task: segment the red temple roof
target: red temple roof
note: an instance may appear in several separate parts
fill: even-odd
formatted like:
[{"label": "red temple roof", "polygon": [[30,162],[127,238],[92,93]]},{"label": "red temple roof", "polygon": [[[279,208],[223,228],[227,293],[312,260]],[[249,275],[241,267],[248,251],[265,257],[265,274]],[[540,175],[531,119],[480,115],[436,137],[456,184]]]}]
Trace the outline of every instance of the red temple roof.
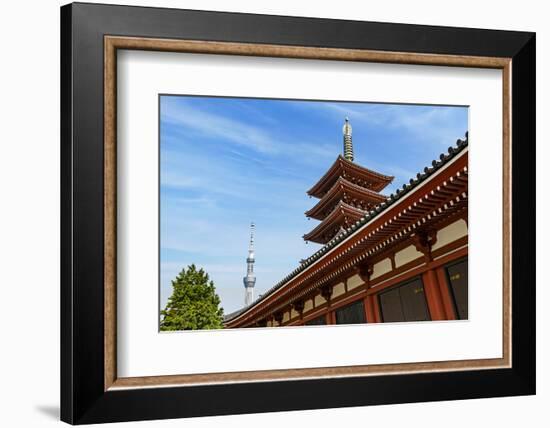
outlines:
[{"label": "red temple roof", "polygon": [[[341,200],[351,205],[366,211],[370,210],[374,206],[386,200],[387,197],[376,192],[355,184],[340,176],[330,189],[324,195],[316,205],[305,213],[307,217],[321,220],[329,214],[337,203]],[[357,203],[350,203],[353,199]]]},{"label": "red temple roof", "polygon": [[359,165],[351,161],[346,159],[340,154],[327,172],[323,176],[312,188],[307,191],[307,194],[321,199],[330,189],[338,179],[340,177],[344,177],[350,181],[361,186],[369,189],[378,192],[385,188],[395,178],[392,176],[388,176],[381,174]]}]

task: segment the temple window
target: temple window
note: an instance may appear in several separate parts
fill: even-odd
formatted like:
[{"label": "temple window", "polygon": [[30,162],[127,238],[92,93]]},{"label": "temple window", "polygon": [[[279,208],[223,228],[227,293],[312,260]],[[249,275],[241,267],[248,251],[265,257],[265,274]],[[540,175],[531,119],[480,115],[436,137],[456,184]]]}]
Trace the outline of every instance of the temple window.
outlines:
[{"label": "temple window", "polygon": [[379,299],[383,322],[429,321],[430,317],[424,291],[424,287],[421,279],[417,278],[413,280],[396,286],[387,291],[380,293]]},{"label": "temple window", "polygon": [[445,266],[446,274],[453,298],[456,310],[457,318],[463,320],[468,318],[468,259],[464,259],[457,262],[454,262]]},{"label": "temple window", "polygon": [[336,320],[336,324],[358,324],[366,322],[363,300],[359,300],[353,303],[335,310]]},{"label": "temple window", "polygon": [[310,325],[326,325],[326,317],[327,316],[323,315],[305,322],[304,324],[309,326]]}]

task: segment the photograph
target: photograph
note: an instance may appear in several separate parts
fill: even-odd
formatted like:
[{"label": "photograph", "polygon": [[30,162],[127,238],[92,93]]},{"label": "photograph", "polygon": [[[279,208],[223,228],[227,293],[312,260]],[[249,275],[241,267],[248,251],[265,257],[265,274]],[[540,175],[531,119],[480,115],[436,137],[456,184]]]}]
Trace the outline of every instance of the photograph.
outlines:
[{"label": "photograph", "polygon": [[324,100],[274,99],[173,94],[159,94],[159,332],[246,328],[468,320],[468,149],[469,107],[464,105],[436,105]]}]

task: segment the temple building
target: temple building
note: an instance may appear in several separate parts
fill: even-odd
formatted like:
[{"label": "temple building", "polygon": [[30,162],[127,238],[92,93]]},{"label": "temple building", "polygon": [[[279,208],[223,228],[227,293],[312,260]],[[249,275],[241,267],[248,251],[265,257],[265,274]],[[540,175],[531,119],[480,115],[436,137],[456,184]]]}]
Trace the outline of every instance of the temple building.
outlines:
[{"label": "temple building", "polygon": [[427,167],[389,197],[380,193],[394,178],[371,170],[354,163],[351,123],[346,119],[343,130],[343,152],[307,193],[318,201],[305,215],[320,222],[304,236],[305,240],[323,244],[322,248],[300,263],[298,267],[256,300],[248,303],[244,308],[227,316],[224,322],[226,328],[370,323],[468,319],[468,135]]}]

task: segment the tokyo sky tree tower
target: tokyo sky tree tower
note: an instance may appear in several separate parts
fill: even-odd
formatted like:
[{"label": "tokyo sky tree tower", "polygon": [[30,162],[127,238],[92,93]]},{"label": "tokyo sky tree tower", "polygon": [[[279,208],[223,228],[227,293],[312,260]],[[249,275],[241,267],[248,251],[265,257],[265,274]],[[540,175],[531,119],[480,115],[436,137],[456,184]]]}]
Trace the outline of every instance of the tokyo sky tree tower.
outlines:
[{"label": "tokyo sky tree tower", "polygon": [[254,250],[254,231],[255,227],[254,223],[251,223],[250,230],[250,238],[247,261],[247,273],[243,280],[244,285],[245,289],[245,306],[250,305],[254,300],[254,288],[256,280],[254,273],[254,265],[255,261]]}]

